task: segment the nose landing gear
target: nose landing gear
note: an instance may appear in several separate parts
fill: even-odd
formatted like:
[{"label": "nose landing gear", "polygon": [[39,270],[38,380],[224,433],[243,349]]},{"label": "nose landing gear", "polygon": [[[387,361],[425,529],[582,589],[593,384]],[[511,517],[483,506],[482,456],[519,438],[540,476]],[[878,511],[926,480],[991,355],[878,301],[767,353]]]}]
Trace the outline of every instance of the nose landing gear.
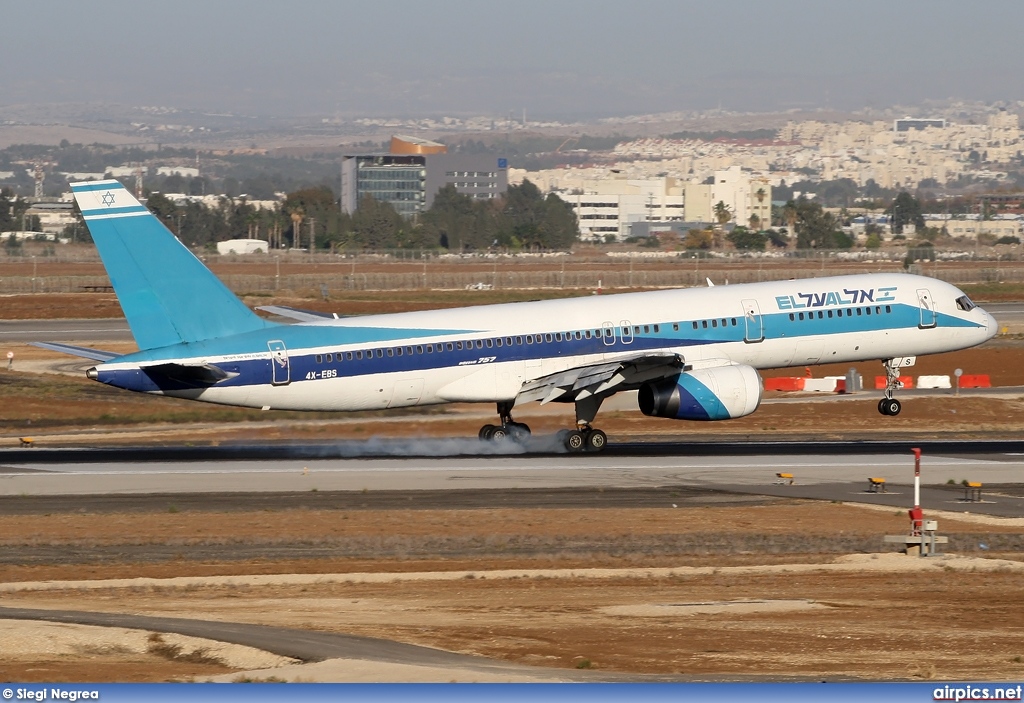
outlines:
[{"label": "nose landing gear", "polygon": [[886,374],[886,383],[884,391],[884,397],[879,401],[878,410],[882,415],[891,416],[899,415],[902,408],[901,402],[893,397],[895,390],[903,388],[903,384],[900,380],[900,369],[915,365],[916,357],[899,357],[886,360],[883,363]]}]

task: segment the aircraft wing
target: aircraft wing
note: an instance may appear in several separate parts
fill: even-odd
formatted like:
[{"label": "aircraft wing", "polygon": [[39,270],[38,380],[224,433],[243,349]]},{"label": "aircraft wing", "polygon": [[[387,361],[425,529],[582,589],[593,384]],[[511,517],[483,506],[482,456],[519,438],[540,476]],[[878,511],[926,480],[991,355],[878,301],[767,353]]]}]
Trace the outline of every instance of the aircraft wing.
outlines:
[{"label": "aircraft wing", "polygon": [[676,375],[688,368],[680,354],[639,354],[634,356],[577,367],[535,379],[524,384],[516,398],[516,402],[540,401],[542,405],[551,402],[572,402],[596,395],[610,395],[616,392],[634,389],[647,382]]},{"label": "aircraft wing", "polygon": [[118,353],[60,343],[40,342],[30,342],[31,345],[50,350],[71,355],[103,362],[109,361],[120,356]]},{"label": "aircraft wing", "polygon": [[298,309],[287,306],[269,305],[267,306],[258,306],[256,309],[276,315],[296,320],[300,322],[313,322],[322,321],[326,319],[337,319],[340,317],[335,313],[328,313]]}]

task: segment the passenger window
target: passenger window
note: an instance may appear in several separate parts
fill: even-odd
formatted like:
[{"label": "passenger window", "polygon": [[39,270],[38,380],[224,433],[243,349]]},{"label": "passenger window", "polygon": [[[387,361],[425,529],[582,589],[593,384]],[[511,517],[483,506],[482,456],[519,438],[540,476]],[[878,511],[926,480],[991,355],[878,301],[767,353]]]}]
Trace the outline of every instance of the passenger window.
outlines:
[{"label": "passenger window", "polygon": [[460,341],[459,340],[456,344],[456,349],[461,351],[463,348],[463,343]]},{"label": "passenger window", "polygon": [[[655,333],[659,333],[660,331],[660,326],[659,324],[655,324],[654,327],[654,331]],[[723,321],[723,327],[724,325],[724,319]]]},{"label": "passenger window", "polygon": [[346,360],[351,361],[353,360],[353,353],[351,352],[347,352],[346,355]]},{"label": "passenger window", "polygon": [[679,323],[673,323],[673,331],[679,331]]},{"label": "passenger window", "polygon": [[575,334],[575,338],[578,340],[582,339],[582,334],[580,331],[576,331]]},{"label": "passenger window", "polygon": [[[333,360],[333,355],[329,353],[329,354],[326,355],[326,362],[330,364]],[[340,357],[339,355],[339,359],[340,361]]]},{"label": "passenger window", "polygon": [[402,356],[403,355],[403,351],[402,347],[398,347],[396,350],[398,356]]},{"label": "passenger window", "polygon": [[552,335],[549,333],[545,335],[545,341],[549,343],[552,342]]},{"label": "passenger window", "polygon": [[429,355],[429,353],[433,353],[434,349],[434,348],[432,344],[428,344],[427,346],[426,344],[426,351]]},{"label": "passenger window", "polygon": [[830,318],[834,317],[833,316],[833,312],[831,309],[827,311],[827,316]]},{"label": "passenger window", "polygon": [[870,307],[866,307],[865,309],[865,313],[868,315],[871,315],[871,309]]},{"label": "passenger window", "polygon": [[454,346],[453,343],[447,343],[446,346],[447,351],[452,351],[454,350]]},{"label": "passenger window", "polygon": [[801,312],[799,313],[798,314],[798,319],[800,320],[804,320],[804,314],[805,313]]},{"label": "passenger window", "polygon": [[417,345],[416,349],[416,353],[418,354],[422,354],[424,353],[424,349],[422,345]]},{"label": "passenger window", "polygon": [[892,312],[891,307],[890,305],[886,305],[885,308],[885,310],[887,314]]},{"label": "passenger window", "polygon": [[506,336],[505,341],[506,346],[512,346],[513,342],[512,338],[511,337],[507,337]]},{"label": "passenger window", "polygon": [[650,328],[649,325],[645,325],[643,326],[644,332],[645,334],[650,332]]},{"label": "passenger window", "polygon": [[606,327],[605,332],[605,337],[609,338],[613,337],[613,333],[612,329]]},{"label": "passenger window", "polygon": [[522,345],[523,343],[523,339],[521,336],[517,336],[516,339],[516,344],[518,345]]},{"label": "passenger window", "polygon": [[633,331],[634,329],[634,335],[638,335],[640,332],[640,327],[638,326],[634,326]]},{"label": "passenger window", "polygon": [[498,338],[495,340],[497,348],[498,347],[502,347],[503,346],[503,342],[502,338]]},{"label": "passenger window", "polygon": [[817,315],[818,319],[822,319],[824,318],[824,314],[823,311],[819,311],[821,310],[817,311]]},{"label": "passenger window", "polygon": [[718,321],[717,319],[713,319],[711,322],[711,324],[713,328],[717,328],[718,326]]},{"label": "passenger window", "polygon": [[707,327],[708,329],[708,321],[706,320],[702,320],[701,322],[702,328],[706,329]]},{"label": "passenger window", "polygon": [[377,349],[376,350],[376,356],[379,358],[383,358],[384,354],[383,349],[379,348]]},{"label": "passenger window", "polygon": [[856,314],[859,316],[863,315],[862,314],[862,310],[861,308],[857,308],[856,310]]},{"label": "passenger window", "polygon": [[693,321],[692,324],[693,329],[698,329],[698,323],[697,321]]},{"label": "passenger window", "polygon": [[556,333],[555,336],[555,340],[559,342],[563,341],[562,340],[562,336],[561,333]]},{"label": "passenger window", "polygon": [[394,355],[394,349],[392,348],[388,348],[387,350],[387,354],[389,357],[393,357]]},{"label": "passenger window", "polygon": [[487,339],[486,342],[486,347],[488,348],[492,348],[493,346],[493,339]]},{"label": "passenger window", "polygon": [[733,317],[735,318],[731,318],[732,327],[733,326],[737,326],[737,318]]},{"label": "passenger window", "polygon": [[317,364],[318,364],[322,363],[323,359],[321,355],[315,355],[315,360]]},{"label": "passenger window", "polygon": [[881,314],[881,308],[880,306],[876,306],[875,309],[875,314]]},{"label": "passenger window", "polygon": [[591,332],[589,329],[585,331],[585,337],[588,339],[592,338],[591,337]]},{"label": "passenger window", "polygon": [[793,313],[789,313],[789,318],[791,321],[795,321],[795,316]]}]

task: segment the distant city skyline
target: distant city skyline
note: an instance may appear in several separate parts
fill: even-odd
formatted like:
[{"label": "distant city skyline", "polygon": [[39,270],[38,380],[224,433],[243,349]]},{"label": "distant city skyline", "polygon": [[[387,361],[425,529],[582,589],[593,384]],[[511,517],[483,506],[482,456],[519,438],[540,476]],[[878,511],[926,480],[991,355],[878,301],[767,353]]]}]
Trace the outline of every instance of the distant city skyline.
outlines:
[{"label": "distant city skyline", "polygon": [[992,0],[971,4],[953,0],[862,0],[857,3],[786,0],[770,4],[751,0],[635,0],[627,4],[560,0],[492,4],[455,0],[420,3],[400,0],[389,4],[300,0],[286,4],[258,0],[203,3],[193,0],[164,5],[111,0],[101,4],[16,2],[3,5],[5,55],[15,58],[0,75],[0,106],[91,102],[149,105],[283,117],[377,115],[512,115],[543,119],[564,119],[713,109],[762,112],[822,108],[850,111],[951,99],[992,102],[1024,100],[1018,52],[1008,29],[1024,25],[1024,4],[1018,0]]}]

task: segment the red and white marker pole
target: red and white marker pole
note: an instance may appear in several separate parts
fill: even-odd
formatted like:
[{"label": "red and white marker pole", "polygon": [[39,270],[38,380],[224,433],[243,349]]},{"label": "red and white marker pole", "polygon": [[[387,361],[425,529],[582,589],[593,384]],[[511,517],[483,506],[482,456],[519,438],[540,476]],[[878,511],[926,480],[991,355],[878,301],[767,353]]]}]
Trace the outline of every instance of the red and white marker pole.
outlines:
[{"label": "red and white marker pole", "polygon": [[909,511],[911,523],[911,530],[913,535],[919,535],[922,533],[923,517],[923,511],[920,506],[920,470],[921,448],[912,448],[915,458],[914,502],[914,508]]}]

